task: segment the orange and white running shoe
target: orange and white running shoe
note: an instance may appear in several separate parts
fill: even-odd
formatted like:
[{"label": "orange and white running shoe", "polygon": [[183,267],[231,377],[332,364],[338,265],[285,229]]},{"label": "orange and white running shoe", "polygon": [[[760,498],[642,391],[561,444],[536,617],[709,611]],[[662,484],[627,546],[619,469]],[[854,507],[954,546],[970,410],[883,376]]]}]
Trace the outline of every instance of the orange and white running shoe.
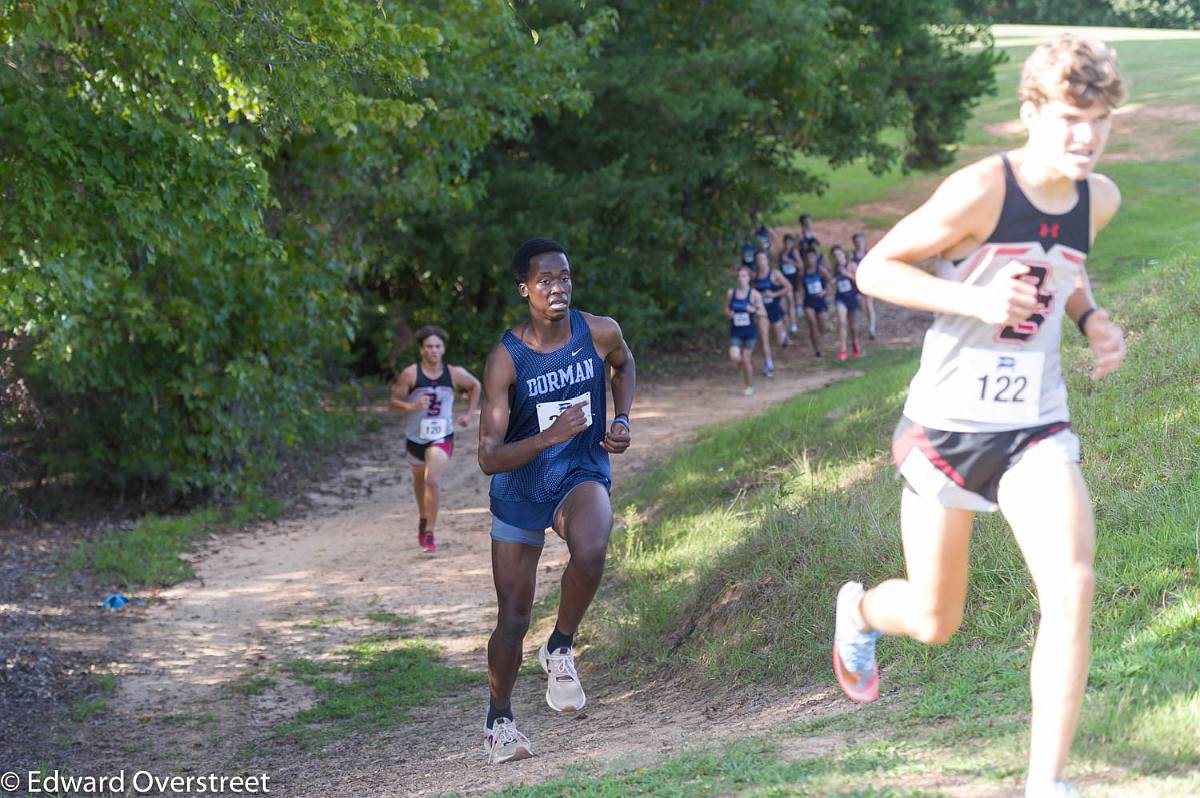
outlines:
[{"label": "orange and white running shoe", "polygon": [[856,702],[869,703],[876,701],[879,695],[879,676],[875,653],[876,641],[880,635],[879,631],[861,632],[854,620],[854,609],[865,592],[862,583],[848,582],[840,589],[836,602],[835,641],[833,649],[833,661],[836,679],[848,698]]}]

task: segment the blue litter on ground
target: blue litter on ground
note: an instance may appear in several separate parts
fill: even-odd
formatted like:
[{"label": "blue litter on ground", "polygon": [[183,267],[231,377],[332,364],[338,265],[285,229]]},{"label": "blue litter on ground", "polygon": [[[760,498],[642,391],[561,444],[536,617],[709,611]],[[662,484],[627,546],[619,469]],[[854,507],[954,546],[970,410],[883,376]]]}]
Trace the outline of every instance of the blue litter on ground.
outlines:
[{"label": "blue litter on ground", "polygon": [[106,597],[103,602],[103,607],[107,609],[119,610],[124,608],[129,601],[128,597],[118,593],[114,593]]}]

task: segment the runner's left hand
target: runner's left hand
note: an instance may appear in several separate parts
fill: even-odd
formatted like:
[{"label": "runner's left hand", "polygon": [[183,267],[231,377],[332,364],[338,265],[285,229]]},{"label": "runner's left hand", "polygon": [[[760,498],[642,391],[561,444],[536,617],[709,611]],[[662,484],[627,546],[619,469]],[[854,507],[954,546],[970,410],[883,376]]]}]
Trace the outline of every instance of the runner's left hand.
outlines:
[{"label": "runner's left hand", "polygon": [[615,454],[620,454],[627,450],[631,442],[631,437],[629,428],[620,423],[614,422],[610,426],[605,438],[600,443],[601,448],[610,453]]},{"label": "runner's left hand", "polygon": [[1100,380],[1118,369],[1126,353],[1126,349],[1122,330],[1110,320],[1107,311],[1100,309],[1090,315],[1085,325],[1088,340],[1095,358],[1095,365],[1091,373],[1091,379]]},{"label": "runner's left hand", "polygon": [[457,420],[457,423],[460,428],[465,429],[470,425],[471,414],[467,413],[463,413]]}]

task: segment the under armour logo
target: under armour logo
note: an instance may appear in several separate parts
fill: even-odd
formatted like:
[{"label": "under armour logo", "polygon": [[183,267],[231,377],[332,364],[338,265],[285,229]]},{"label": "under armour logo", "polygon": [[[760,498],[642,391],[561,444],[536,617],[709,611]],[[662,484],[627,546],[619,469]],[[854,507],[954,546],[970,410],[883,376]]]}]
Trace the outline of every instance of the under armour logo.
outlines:
[{"label": "under armour logo", "polygon": [[1042,238],[1052,238],[1057,239],[1059,235],[1060,226],[1058,223],[1050,224],[1043,222],[1040,227],[1039,236]]}]

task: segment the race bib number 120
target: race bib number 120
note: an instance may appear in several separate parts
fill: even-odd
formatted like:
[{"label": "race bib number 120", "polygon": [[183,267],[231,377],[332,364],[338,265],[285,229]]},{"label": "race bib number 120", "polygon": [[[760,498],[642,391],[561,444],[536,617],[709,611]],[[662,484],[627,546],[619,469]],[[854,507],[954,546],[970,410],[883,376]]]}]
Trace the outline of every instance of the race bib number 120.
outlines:
[{"label": "race bib number 120", "polygon": [[1009,352],[986,349],[966,348],[958,355],[959,366],[955,380],[953,417],[973,421],[990,423],[1035,424],[1039,421],[1042,376],[1045,356],[1043,352]]},{"label": "race bib number 120", "polygon": [[582,404],[587,425],[590,427],[592,423],[592,410],[590,392],[566,400],[538,403],[536,407],[540,431],[545,431],[551,426],[561,413],[574,405]]},{"label": "race bib number 120", "polygon": [[448,424],[445,418],[427,418],[420,421],[419,433],[421,438],[428,440],[446,437],[448,433]]}]

